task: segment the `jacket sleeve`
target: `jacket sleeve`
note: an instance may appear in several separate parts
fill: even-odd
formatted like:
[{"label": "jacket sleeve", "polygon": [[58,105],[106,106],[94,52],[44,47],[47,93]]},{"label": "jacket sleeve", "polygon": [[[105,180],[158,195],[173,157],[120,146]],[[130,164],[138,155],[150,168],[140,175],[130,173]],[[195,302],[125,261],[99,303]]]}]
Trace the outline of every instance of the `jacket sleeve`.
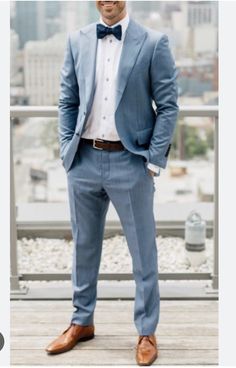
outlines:
[{"label": "jacket sleeve", "polygon": [[71,140],[74,134],[75,129],[78,115],[80,102],[79,95],[79,88],[75,72],[74,65],[74,61],[71,49],[70,35],[68,35],[67,39],[65,52],[63,64],[61,68],[60,75],[60,89],[58,109],[59,122],[58,127],[59,138],[60,148],[60,156],[62,160],[64,157],[67,145]]},{"label": "jacket sleeve", "polygon": [[167,162],[167,158],[170,150],[172,137],[173,135],[177,120],[179,108],[177,104],[178,93],[177,80],[178,73],[169,45],[168,35],[164,34],[157,43],[155,47],[151,63],[150,70],[151,87],[152,91],[152,97],[155,102],[157,109],[157,115],[152,137],[149,146],[149,162],[159,166],[165,169]]}]

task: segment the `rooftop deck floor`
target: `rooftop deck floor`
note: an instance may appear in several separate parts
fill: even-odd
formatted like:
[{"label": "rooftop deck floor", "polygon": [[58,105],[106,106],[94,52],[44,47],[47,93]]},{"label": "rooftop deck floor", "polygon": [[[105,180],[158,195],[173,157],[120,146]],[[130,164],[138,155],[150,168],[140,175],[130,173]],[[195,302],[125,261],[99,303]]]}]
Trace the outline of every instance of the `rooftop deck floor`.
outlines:
[{"label": "rooftop deck floor", "polygon": [[[97,300],[95,315],[95,339],[77,344],[75,348],[68,352],[62,354],[50,356],[43,349],[68,326],[73,309],[71,301],[65,300],[40,301],[14,300],[11,303],[11,365],[43,365],[47,366],[60,365],[77,366],[86,365],[136,365],[135,356],[135,350],[137,339],[137,332],[133,320],[133,301],[123,300]],[[161,300],[161,307],[160,320],[156,333],[159,349],[159,356],[153,365],[218,365],[218,301],[207,301]]]}]

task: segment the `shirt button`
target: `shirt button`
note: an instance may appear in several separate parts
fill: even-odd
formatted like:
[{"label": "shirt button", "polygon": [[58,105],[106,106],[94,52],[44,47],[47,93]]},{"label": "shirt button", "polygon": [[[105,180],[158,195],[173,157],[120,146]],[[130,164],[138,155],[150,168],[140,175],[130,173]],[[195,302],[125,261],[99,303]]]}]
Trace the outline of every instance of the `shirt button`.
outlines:
[{"label": "shirt button", "polygon": [[107,102],[108,98],[107,97],[104,98]]},{"label": "shirt button", "polygon": [[110,59],[110,58],[108,58],[107,60],[109,63]]},{"label": "shirt button", "polygon": [[102,137],[104,137],[104,134],[102,134]]},{"label": "shirt button", "polygon": [[109,78],[106,78],[106,81],[109,81]]},{"label": "shirt button", "polygon": [[112,39],[110,39],[109,42],[112,43]]},{"label": "shirt button", "polygon": [[104,121],[106,118],[106,116],[103,116]]}]

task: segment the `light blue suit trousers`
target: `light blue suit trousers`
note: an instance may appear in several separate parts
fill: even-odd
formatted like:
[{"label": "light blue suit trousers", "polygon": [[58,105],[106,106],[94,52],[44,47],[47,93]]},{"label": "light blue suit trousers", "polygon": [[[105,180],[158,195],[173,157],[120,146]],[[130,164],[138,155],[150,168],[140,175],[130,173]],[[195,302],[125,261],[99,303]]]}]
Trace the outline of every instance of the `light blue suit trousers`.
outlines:
[{"label": "light blue suit trousers", "polygon": [[72,229],[74,243],[72,273],[73,297],[73,304],[75,308],[70,322],[83,325],[93,324],[97,293],[97,281],[101,257],[105,221],[110,199],[118,213],[132,259],[132,270],[136,286],[134,310],[134,322],[140,336],[154,333],[159,320],[160,299],[158,277],[158,264],[155,223],[153,208],[153,199],[155,190],[154,179],[149,173],[143,156],[135,154],[126,149],[122,151],[109,151],[96,149],[81,140],[80,144],[71,168],[67,176]]}]

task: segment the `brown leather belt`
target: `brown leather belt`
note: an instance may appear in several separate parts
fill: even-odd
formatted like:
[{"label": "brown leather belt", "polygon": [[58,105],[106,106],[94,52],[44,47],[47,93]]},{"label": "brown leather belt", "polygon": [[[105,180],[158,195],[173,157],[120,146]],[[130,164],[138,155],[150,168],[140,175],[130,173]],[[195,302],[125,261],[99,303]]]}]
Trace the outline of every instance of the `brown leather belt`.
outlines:
[{"label": "brown leather belt", "polygon": [[84,143],[89,144],[93,146],[93,148],[101,150],[118,151],[124,150],[125,148],[122,143],[121,141],[113,141],[103,140],[99,138],[95,139],[93,139],[81,138],[81,139]]}]

